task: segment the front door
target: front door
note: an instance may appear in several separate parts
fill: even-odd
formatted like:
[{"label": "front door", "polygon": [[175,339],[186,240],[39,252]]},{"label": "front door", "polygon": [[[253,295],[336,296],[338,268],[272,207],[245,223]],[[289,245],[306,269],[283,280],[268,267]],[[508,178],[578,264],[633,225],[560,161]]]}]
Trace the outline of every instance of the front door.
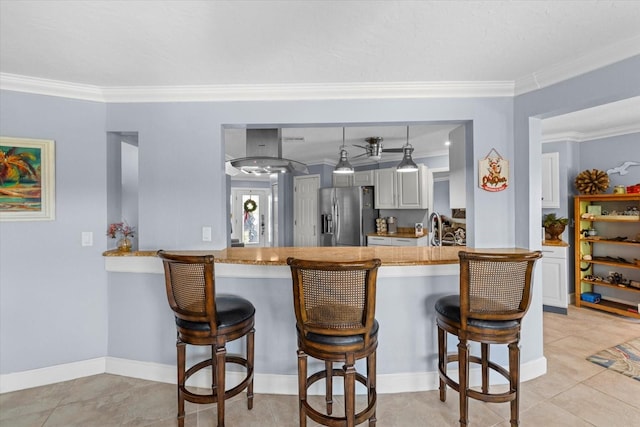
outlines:
[{"label": "front door", "polygon": [[247,246],[271,246],[271,195],[269,190],[245,189],[235,188],[232,192],[231,208],[232,212],[232,238],[236,238]]}]

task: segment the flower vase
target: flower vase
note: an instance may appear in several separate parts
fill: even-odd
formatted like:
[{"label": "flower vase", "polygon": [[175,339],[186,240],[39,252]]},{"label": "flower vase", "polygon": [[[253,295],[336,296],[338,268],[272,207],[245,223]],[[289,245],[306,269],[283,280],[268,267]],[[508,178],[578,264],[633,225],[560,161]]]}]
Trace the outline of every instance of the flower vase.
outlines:
[{"label": "flower vase", "polygon": [[117,247],[120,252],[130,252],[132,249],[132,243],[130,239],[125,236],[120,239],[119,239],[117,243]]}]

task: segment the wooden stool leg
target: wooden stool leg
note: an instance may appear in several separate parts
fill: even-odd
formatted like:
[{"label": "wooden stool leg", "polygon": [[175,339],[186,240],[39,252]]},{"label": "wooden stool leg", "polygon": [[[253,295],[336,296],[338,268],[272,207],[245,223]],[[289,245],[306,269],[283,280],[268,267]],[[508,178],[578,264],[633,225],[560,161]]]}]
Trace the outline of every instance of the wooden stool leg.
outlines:
[{"label": "wooden stool leg", "polygon": [[[439,368],[445,375],[447,371],[447,364],[446,360],[447,356],[447,345],[446,332],[442,328],[438,327],[438,362]],[[446,394],[447,388],[446,384],[439,375],[439,388],[440,400],[444,403],[446,400]]]},{"label": "wooden stool leg", "polygon": [[307,355],[301,350],[297,350],[298,360],[298,381],[299,409],[300,427],[306,427],[306,413],[304,405],[307,399]]},{"label": "wooden stool leg", "polygon": [[177,383],[178,411],[177,418],[179,427],[184,427],[185,408],[185,404],[184,395],[183,391],[185,382],[185,367],[186,349],[185,351],[186,344],[178,340],[176,344],[177,352]]},{"label": "wooden stool leg", "polygon": [[[368,400],[368,404],[371,404],[376,388],[376,351],[373,351],[367,358],[367,378]],[[376,416],[376,411],[374,410],[371,417],[369,419],[369,427],[375,427],[377,419]]]},{"label": "wooden stool leg", "polygon": [[223,345],[216,348],[216,387],[217,409],[217,415],[218,427],[224,427],[225,401],[224,397],[225,391],[225,369],[226,347]]},{"label": "wooden stool leg", "polygon": [[346,427],[355,427],[355,380],[356,370],[354,365],[355,363],[354,355],[352,353],[347,355],[347,359],[344,366],[344,390]]},{"label": "wooden stool leg", "polygon": [[460,416],[460,426],[466,426],[468,422],[468,398],[467,391],[469,387],[469,345],[466,339],[460,339],[458,346],[459,382]]},{"label": "wooden stool leg", "polygon": [[510,402],[511,416],[511,421],[510,419],[511,426],[519,426],[519,385],[520,379],[519,375],[520,361],[520,350],[518,342],[508,344],[509,354],[510,391],[515,393],[514,399]]},{"label": "wooden stool leg", "polygon": [[325,379],[326,387],[326,394],[325,398],[326,402],[326,410],[328,415],[332,415],[332,407],[333,399],[332,401],[333,378],[333,362],[329,361],[325,361],[325,369],[327,374]]},{"label": "wooden stool leg", "polygon": [[211,345],[211,362],[212,384],[212,390],[215,395],[216,392],[217,384],[217,380],[216,359],[216,347],[215,345]]},{"label": "wooden stool leg", "polygon": [[481,343],[482,378],[482,393],[488,393],[488,387],[489,365],[489,356],[490,358],[489,349],[489,344],[485,343]]},{"label": "wooden stool leg", "polygon": [[[252,329],[247,335],[247,360],[248,364],[247,369],[253,371],[254,365],[254,337],[255,329]],[[254,398],[253,389],[253,375],[247,386],[247,405],[250,411],[253,407],[253,396]]]}]

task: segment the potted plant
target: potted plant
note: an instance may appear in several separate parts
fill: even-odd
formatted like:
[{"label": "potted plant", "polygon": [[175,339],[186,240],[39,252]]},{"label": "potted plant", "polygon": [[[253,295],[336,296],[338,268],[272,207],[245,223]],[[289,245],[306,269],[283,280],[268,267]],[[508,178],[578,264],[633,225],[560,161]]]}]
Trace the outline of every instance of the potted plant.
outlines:
[{"label": "potted plant", "polygon": [[559,236],[563,233],[568,222],[568,219],[563,217],[557,217],[555,213],[551,213],[543,216],[543,226],[545,229],[545,233],[549,235],[548,240],[556,241],[560,240]]}]

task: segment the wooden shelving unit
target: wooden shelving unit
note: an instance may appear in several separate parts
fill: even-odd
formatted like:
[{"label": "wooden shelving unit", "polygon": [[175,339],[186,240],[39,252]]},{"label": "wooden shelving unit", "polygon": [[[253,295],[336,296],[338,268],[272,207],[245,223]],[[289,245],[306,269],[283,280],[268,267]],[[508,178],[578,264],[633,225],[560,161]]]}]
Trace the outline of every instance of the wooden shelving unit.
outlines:
[{"label": "wooden shelving unit", "polygon": [[[597,195],[575,196],[574,217],[576,226],[575,239],[575,303],[577,307],[587,307],[630,317],[640,318],[638,307],[640,300],[640,288],[634,287],[627,282],[631,280],[640,284],[640,265],[636,261],[640,256],[640,217],[621,214],[631,208],[640,209],[640,194],[629,194],[617,195],[610,194],[606,195]],[[594,303],[582,300],[582,295],[586,292],[595,292],[602,295],[600,302]],[[611,272],[621,274],[626,282],[622,284],[611,282]],[[589,206],[600,206],[601,211],[599,215],[589,215]],[[597,236],[590,236],[584,230],[596,229]]]}]

